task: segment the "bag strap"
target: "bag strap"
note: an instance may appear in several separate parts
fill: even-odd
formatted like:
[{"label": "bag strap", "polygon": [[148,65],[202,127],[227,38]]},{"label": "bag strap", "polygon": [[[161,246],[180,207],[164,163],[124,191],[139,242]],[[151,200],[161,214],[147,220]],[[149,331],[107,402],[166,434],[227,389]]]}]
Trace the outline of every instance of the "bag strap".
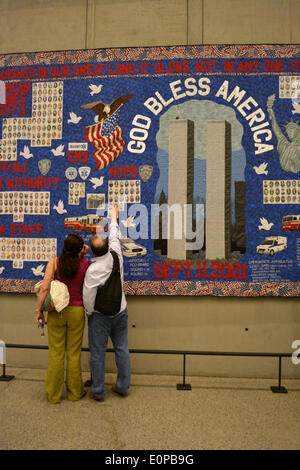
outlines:
[{"label": "bag strap", "polygon": [[120,271],[120,267],[119,258],[117,254],[114,250],[110,250],[111,255],[112,253],[113,259],[113,264],[112,273],[116,271]]},{"label": "bag strap", "polygon": [[57,265],[56,260],[56,256],[54,259],[52,274],[52,279],[50,280],[54,280],[54,277]]}]

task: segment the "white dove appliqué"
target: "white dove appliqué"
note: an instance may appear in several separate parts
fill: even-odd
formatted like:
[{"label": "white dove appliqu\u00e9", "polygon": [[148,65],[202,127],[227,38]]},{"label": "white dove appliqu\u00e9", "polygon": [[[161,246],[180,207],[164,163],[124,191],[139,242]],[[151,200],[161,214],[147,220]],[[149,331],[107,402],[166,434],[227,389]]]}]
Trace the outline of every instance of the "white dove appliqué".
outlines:
[{"label": "white dove appliqu\u00e9", "polygon": [[45,265],[41,264],[36,267],[31,268],[32,271],[35,276],[44,276],[44,272],[43,272]]},{"label": "white dove appliqu\u00e9", "polygon": [[78,124],[78,122],[83,118],[79,116],[77,116],[74,112],[70,112],[69,114],[70,118],[67,122],[69,123]]},{"label": "white dove appliqu\u00e9", "polygon": [[93,185],[93,189],[97,189],[99,187],[103,185],[103,181],[104,177],[102,176],[99,178],[94,178],[96,177],[90,178],[90,180]]},{"label": "white dove appliqu\u00e9", "polygon": [[52,152],[54,156],[64,156],[65,154],[65,152],[63,152],[64,148],[64,145],[63,144],[59,145],[56,149],[51,149],[51,153]]},{"label": "white dove appliqu\u00e9", "polygon": [[30,151],[28,146],[26,145],[25,145],[22,152],[20,152],[20,155],[24,157],[26,159],[32,158],[33,156],[33,155]]},{"label": "white dove appliqu\u00e9", "polygon": [[271,229],[274,224],[272,222],[270,223],[264,218],[260,218],[260,223],[262,224],[258,226],[259,230],[263,230],[261,229],[268,231]]},{"label": "white dove appliqu\u00e9", "polygon": [[65,210],[64,207],[64,202],[61,200],[59,200],[58,204],[53,206],[53,209],[57,211],[58,214],[62,214],[67,212],[66,208]]},{"label": "white dove appliqu\u00e9", "polygon": [[259,167],[255,166],[253,168],[258,175],[264,174],[267,175],[268,173],[268,171],[266,169],[268,165],[268,163],[264,162],[262,163],[258,166]]},{"label": "white dove appliqu\u00e9", "polygon": [[126,219],[127,220],[122,220],[122,225],[123,223],[124,227],[135,227],[135,223],[133,222],[134,218],[134,216],[131,216]]},{"label": "white dove appliqu\u00e9", "polygon": [[103,86],[102,84],[101,86],[101,84],[97,86],[98,85],[91,84],[89,85],[90,91],[91,89],[90,95],[98,94],[100,93]]}]

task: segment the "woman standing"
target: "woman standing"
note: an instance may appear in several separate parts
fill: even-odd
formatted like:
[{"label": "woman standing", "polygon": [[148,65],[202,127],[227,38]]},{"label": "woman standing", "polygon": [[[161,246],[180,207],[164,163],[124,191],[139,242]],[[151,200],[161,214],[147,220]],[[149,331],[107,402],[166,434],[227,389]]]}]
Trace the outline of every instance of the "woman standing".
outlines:
[{"label": "woman standing", "polygon": [[62,254],[57,258],[51,259],[46,268],[45,274],[38,298],[36,320],[38,324],[40,319],[44,322],[42,306],[49,290],[54,271],[54,279],[58,279],[67,285],[70,296],[69,306],[59,313],[54,310],[48,311],[48,317],[47,321],[49,353],[45,390],[48,400],[52,403],[60,403],[64,385],[64,370],[65,354],[67,359],[66,376],[67,396],[68,400],[77,401],[85,395],[81,372],[81,351],[85,320],[82,295],[83,284],[86,271],[91,262],[82,258],[88,252],[88,248],[84,243],[82,237],[76,234],[71,234],[65,239]]}]

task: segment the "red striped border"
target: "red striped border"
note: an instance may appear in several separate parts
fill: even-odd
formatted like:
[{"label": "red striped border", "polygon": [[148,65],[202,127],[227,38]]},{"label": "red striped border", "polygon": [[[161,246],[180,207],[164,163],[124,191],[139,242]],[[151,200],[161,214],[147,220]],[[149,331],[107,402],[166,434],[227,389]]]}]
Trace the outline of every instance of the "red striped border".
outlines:
[{"label": "red striped border", "polygon": [[[154,295],[165,296],[172,296],[176,295],[185,296],[197,296],[256,297],[281,297],[283,296],[296,297],[300,296],[300,282],[278,283],[268,282],[262,283],[224,282],[223,283],[210,281],[205,282],[179,281],[125,281],[124,286],[125,294],[129,296],[137,295],[142,296],[150,296]],[[37,280],[30,280],[0,279],[0,292],[5,293],[34,293],[33,288]]]},{"label": "red striped border", "polygon": [[143,47],[101,49],[59,51],[26,53],[4,54],[0,55],[0,67],[11,67],[33,65],[42,65],[94,62],[104,63],[114,61],[163,60],[179,58],[183,59],[196,58],[251,58],[284,58],[300,57],[300,45],[294,45],[202,45],[180,46],[165,46]]}]

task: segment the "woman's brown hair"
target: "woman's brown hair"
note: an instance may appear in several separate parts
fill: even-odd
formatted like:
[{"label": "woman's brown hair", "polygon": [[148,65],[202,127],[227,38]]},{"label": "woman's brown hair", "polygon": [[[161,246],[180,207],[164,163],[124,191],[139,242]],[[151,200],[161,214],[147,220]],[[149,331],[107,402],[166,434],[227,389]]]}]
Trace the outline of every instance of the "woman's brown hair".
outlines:
[{"label": "woman's brown hair", "polygon": [[83,250],[84,242],[81,236],[76,234],[71,234],[67,236],[64,242],[63,251],[59,257],[58,270],[59,275],[69,280],[73,279],[77,273],[79,266],[80,261],[79,256],[80,251]]}]

